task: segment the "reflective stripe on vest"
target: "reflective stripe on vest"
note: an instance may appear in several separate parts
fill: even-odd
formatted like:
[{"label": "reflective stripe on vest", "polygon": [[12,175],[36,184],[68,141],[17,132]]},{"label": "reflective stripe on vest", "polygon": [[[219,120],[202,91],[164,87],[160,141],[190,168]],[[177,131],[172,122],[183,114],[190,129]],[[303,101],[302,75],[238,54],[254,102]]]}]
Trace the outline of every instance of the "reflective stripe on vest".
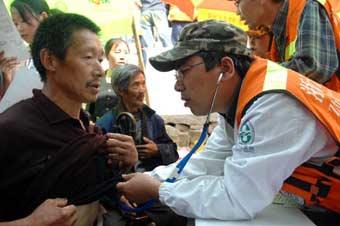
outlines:
[{"label": "reflective stripe on vest", "polygon": [[296,51],[296,47],[297,35],[296,37],[293,41],[289,43],[285,50],[285,59],[286,61],[290,60]]},{"label": "reflective stripe on vest", "polygon": [[325,5],[326,1],[327,0],[317,0],[321,5]]},{"label": "reflective stripe on vest", "polygon": [[281,90],[279,89],[285,90],[286,88],[288,72],[288,70],[273,62],[272,61],[268,61],[268,63],[266,75],[264,82],[263,91],[274,90]]}]

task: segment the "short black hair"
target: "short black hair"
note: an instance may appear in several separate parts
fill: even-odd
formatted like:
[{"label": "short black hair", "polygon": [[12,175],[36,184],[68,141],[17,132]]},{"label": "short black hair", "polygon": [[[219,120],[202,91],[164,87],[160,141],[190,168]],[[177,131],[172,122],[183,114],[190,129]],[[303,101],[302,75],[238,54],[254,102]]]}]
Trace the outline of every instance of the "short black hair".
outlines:
[{"label": "short black hair", "polygon": [[248,70],[253,59],[252,57],[245,55],[239,55],[230,53],[211,51],[201,51],[194,55],[201,56],[203,60],[207,71],[211,70],[211,69],[220,64],[222,58],[225,57],[229,57],[233,60],[236,71],[237,71],[241,78],[245,78],[244,77]]},{"label": "short black hair", "polygon": [[93,22],[89,19],[81,15],[69,13],[59,13],[51,16],[44,20],[39,26],[37,30],[32,43],[31,50],[32,55],[34,64],[40,75],[43,82],[46,81],[46,70],[42,64],[40,57],[40,53],[42,49],[46,49],[60,60],[64,60],[66,55],[67,50],[72,43],[73,39],[73,34],[77,31],[81,30],[86,29],[96,34],[100,33],[100,28]]},{"label": "short black hair", "polygon": [[43,12],[47,12],[45,13],[49,14],[50,9],[46,1],[44,0],[15,0],[11,3],[10,7],[11,9],[14,8],[18,11],[19,14],[22,18],[24,22],[29,23],[29,16],[31,16],[37,19],[38,21],[38,15],[39,15]]}]

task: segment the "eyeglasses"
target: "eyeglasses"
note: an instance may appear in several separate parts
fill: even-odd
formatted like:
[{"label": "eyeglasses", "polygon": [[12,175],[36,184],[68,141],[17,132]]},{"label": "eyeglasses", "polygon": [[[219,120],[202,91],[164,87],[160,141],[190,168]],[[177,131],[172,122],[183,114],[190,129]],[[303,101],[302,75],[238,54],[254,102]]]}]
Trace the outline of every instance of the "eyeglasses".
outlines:
[{"label": "eyeglasses", "polygon": [[184,73],[192,69],[194,67],[202,64],[205,62],[201,62],[199,63],[198,63],[190,65],[185,66],[176,70],[175,76],[176,80],[181,80],[181,82],[184,78]]}]

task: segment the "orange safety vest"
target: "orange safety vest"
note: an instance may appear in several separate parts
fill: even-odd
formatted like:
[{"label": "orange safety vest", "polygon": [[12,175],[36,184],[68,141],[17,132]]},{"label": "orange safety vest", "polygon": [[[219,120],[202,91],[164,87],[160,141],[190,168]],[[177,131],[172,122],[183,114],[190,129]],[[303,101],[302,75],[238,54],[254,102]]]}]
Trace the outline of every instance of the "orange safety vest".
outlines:
[{"label": "orange safety vest", "polygon": [[[340,147],[340,93],[335,92],[316,82],[296,72],[281,66],[269,60],[265,60],[260,58],[255,58],[242,83],[239,96],[236,117],[237,126],[240,125],[241,119],[250,105],[259,97],[268,93],[275,93],[279,92],[286,93],[290,96],[294,97],[308,109],[325,127]],[[340,167],[340,150],[332,157],[326,160],[320,168],[307,162],[295,169],[293,173],[285,182],[282,189],[287,192],[295,194],[303,198],[307,205],[318,205],[335,212],[340,213],[340,174],[334,171],[335,167]]]},{"label": "orange safety vest", "polygon": [[[284,57],[286,62],[291,59],[296,51],[296,43],[298,35],[298,29],[301,15],[304,9],[306,4],[306,0],[297,0],[299,1],[292,0],[288,0],[288,13],[286,23],[286,45]],[[325,9],[333,29],[336,47],[337,48],[338,56],[340,57],[340,20],[336,13],[333,10],[332,5],[329,0],[317,0]],[[324,84],[330,89],[340,92],[340,71],[338,67],[337,73],[339,74],[334,74],[329,81]],[[270,52],[270,59],[276,62],[280,62],[276,45],[273,40]],[[339,62],[340,64],[340,58]]]}]

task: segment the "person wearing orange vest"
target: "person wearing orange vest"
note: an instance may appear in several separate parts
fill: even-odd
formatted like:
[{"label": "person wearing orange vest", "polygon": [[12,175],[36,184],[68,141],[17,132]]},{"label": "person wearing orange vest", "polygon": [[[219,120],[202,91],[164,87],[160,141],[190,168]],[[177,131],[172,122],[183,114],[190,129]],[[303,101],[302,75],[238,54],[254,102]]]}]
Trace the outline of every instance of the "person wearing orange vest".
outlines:
[{"label": "person wearing orange vest", "polygon": [[[151,65],[160,71],[176,70],[176,79],[175,90],[181,93],[181,98],[195,115],[205,115],[217,111],[220,116],[217,126],[209,137],[203,151],[193,155],[175,182],[168,182],[167,178],[172,174],[175,165],[154,169],[149,175],[135,174],[123,176],[126,181],[118,184],[117,188],[130,200],[141,203],[151,198],[158,199],[177,213],[187,217],[226,220],[251,219],[273,202],[275,196],[279,193],[302,208],[306,206],[316,208],[323,211],[327,219],[339,222],[340,200],[339,175],[333,172],[333,168],[339,169],[339,159],[340,123],[340,94],[330,90],[302,75],[268,60],[253,56],[251,50],[247,48],[247,35],[242,30],[226,22],[210,20],[190,24],[183,29],[178,42],[174,48],[150,58]],[[328,170],[329,175],[323,175],[316,169],[323,163]],[[307,191],[299,188],[296,180],[308,184]],[[321,175],[325,177],[325,181],[319,180]]]},{"label": "person wearing orange vest", "polygon": [[294,70],[320,83],[324,84],[333,90],[340,91],[340,72],[339,68],[340,56],[340,21],[334,12],[331,4],[333,0],[301,0],[297,1],[289,0],[234,0],[241,17],[248,25],[252,29],[260,25],[264,25],[272,27],[274,37],[270,53],[270,59],[276,62],[280,62],[281,65]]}]

